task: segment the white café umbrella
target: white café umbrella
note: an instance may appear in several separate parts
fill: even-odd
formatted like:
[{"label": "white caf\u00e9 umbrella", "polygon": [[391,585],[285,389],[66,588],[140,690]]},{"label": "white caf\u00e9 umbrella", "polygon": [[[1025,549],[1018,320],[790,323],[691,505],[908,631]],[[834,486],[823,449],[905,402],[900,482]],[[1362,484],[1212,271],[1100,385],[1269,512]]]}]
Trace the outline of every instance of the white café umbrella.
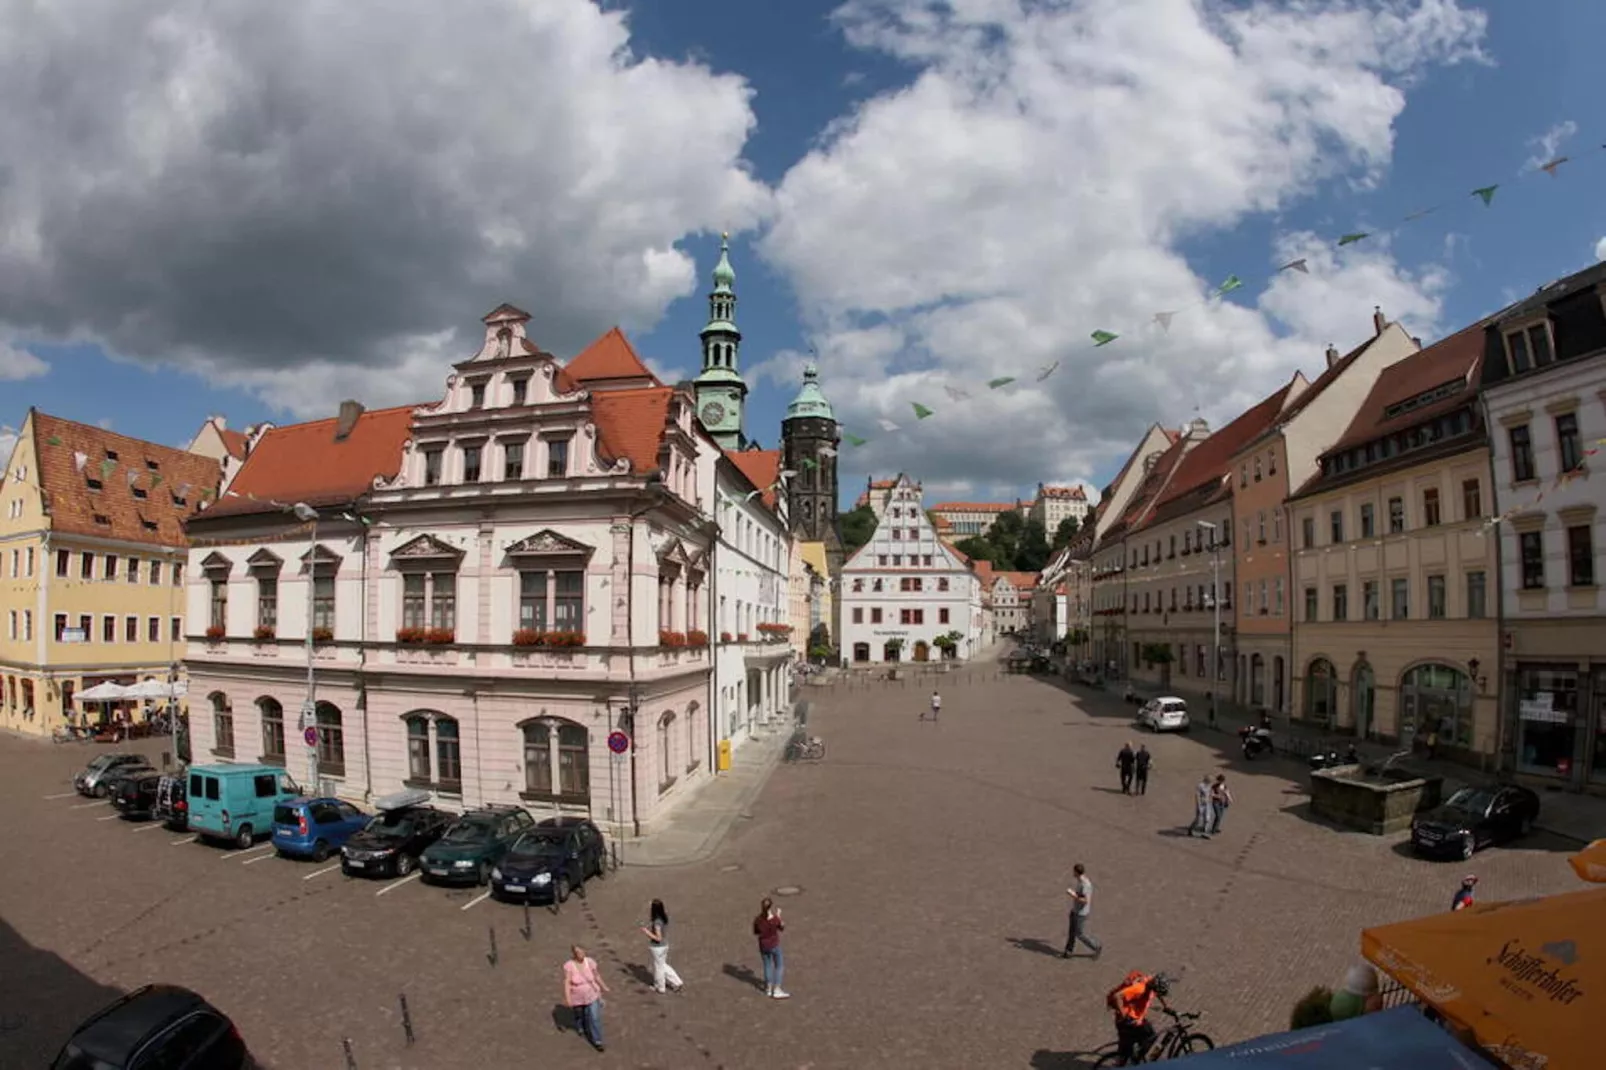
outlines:
[{"label": "white caf\u00e9 umbrella", "polygon": [[123,689],[121,698],[134,699],[165,700],[173,697],[173,688],[167,683],[159,680],[149,679]]},{"label": "white caf\u00e9 umbrella", "polygon": [[78,693],[76,697],[81,701],[100,702],[121,700],[128,697],[127,688],[110,682],[104,682]]}]

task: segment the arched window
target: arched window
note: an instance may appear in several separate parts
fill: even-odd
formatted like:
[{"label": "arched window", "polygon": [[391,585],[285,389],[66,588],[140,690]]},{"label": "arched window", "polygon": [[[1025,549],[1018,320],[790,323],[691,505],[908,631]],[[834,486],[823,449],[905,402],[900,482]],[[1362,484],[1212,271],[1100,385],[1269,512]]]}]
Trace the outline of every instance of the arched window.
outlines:
[{"label": "arched window", "polygon": [[214,752],[224,757],[232,757],[234,753],[234,724],[231,704],[223,692],[214,692],[208,695],[212,710],[214,737]]},{"label": "arched window", "polygon": [[866,642],[856,642],[853,647],[853,660],[856,662],[868,662],[870,659],[870,644]]},{"label": "arched window", "polygon": [[1471,748],[1474,738],[1473,695],[1471,677],[1455,666],[1439,663],[1417,665],[1402,675],[1400,695],[1401,739],[1408,739],[1411,732],[1427,738],[1436,734],[1438,746]]},{"label": "arched window", "polygon": [[659,752],[659,792],[666,790],[675,780],[674,766],[672,760],[672,736],[676,715],[672,710],[663,714],[658,723],[656,741]]},{"label": "arched window", "polygon": [[461,791],[461,765],[459,724],[455,719],[439,715],[435,721],[437,770],[439,779],[438,783],[440,790],[450,792]]},{"label": "arched window", "polygon": [[1337,677],[1331,662],[1323,658],[1317,658],[1310,663],[1305,679],[1304,715],[1307,720],[1324,725],[1330,725],[1336,709],[1336,697]]},{"label": "arched window", "polygon": [[277,700],[267,695],[256,699],[261,725],[261,759],[264,763],[283,765],[286,760],[286,746],[283,707]]},{"label": "arched window", "polygon": [[432,782],[429,737],[429,719],[427,715],[413,714],[405,719],[409,765],[409,782],[428,784]]},{"label": "arched window", "polygon": [[345,761],[342,712],[338,707],[326,702],[317,702],[315,717],[318,740],[318,761],[320,774],[341,777],[345,776]]},{"label": "arched window", "polygon": [[523,728],[526,783],[524,797],[579,804],[589,804],[589,749],[588,732],[583,726],[554,719],[529,722]]}]

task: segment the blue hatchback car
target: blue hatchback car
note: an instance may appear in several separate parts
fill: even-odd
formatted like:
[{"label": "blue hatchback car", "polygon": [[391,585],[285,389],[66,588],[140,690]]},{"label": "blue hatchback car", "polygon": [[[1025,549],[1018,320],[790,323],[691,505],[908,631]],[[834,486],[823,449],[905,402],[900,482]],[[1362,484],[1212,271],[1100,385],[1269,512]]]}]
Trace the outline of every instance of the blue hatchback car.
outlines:
[{"label": "blue hatchback car", "polygon": [[347,840],[365,827],[372,816],[341,800],[326,797],[291,799],[274,807],[271,841],[280,855],[296,857],[305,857],[320,862],[337,853]]}]

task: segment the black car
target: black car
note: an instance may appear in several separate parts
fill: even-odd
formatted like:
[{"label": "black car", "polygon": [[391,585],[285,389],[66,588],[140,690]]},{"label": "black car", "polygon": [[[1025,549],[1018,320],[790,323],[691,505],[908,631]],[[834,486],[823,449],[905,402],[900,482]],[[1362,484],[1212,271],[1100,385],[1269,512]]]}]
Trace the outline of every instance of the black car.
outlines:
[{"label": "black car", "polygon": [[158,782],[155,815],[175,831],[187,829],[188,816],[187,795],[187,770],[181,769],[174,774],[162,776]]},{"label": "black car", "polygon": [[408,875],[414,871],[423,852],[437,841],[456,818],[453,814],[425,805],[431,797],[426,791],[406,791],[376,800],[377,813],[364,829],[350,837],[342,847],[341,864],[344,875],[384,877]]},{"label": "black car", "polygon": [[1528,788],[1512,785],[1486,787],[1466,787],[1457,791],[1441,806],[1416,816],[1412,824],[1411,842],[1416,853],[1468,859],[1482,847],[1519,838],[1530,833],[1540,810],[1539,796]]},{"label": "black car", "polygon": [[147,819],[155,814],[158,788],[162,779],[161,775],[153,771],[120,779],[111,800],[113,807],[120,811],[124,817]]},{"label": "black car", "polygon": [[583,891],[587,879],[604,876],[605,846],[601,832],[591,821],[576,817],[560,817],[545,820],[516,840],[491,873],[491,891],[495,898],[534,902],[565,902],[573,889]]},{"label": "black car", "polygon": [[156,769],[147,763],[121,766],[108,772],[101,778],[100,783],[106,790],[107,799],[114,800],[123,787],[128,781],[152,774],[160,775]]},{"label": "black car", "polygon": [[234,1023],[195,992],[174,985],[154,984],[138,989],[82,1023],[52,1063],[52,1070],[140,1070],[149,1066],[177,1070],[251,1070],[255,1065]]},{"label": "black car", "polygon": [[105,784],[106,778],[124,769],[139,766],[148,767],[149,762],[143,755],[132,753],[109,753],[100,755],[91,761],[86,768],[74,777],[73,786],[79,794],[96,798],[105,798],[109,793]]}]

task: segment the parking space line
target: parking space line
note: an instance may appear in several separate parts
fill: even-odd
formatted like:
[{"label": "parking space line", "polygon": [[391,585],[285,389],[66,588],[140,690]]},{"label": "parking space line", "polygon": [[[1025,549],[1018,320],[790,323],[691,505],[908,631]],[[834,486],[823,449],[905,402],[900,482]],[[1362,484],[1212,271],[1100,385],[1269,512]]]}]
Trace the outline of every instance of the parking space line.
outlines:
[{"label": "parking space line", "polygon": [[233,851],[229,852],[223,856],[226,859],[237,859],[249,854],[264,850],[269,850],[273,848],[273,844],[269,842],[245,849]]},{"label": "parking space line", "polygon": [[198,838],[198,836],[193,835],[191,836],[171,841],[170,845],[175,846],[195,842]]},{"label": "parking space line", "polygon": [[134,832],[139,833],[153,831],[163,828],[163,825],[159,822],[154,822],[140,826],[134,829]]},{"label": "parking space line", "polygon": [[104,800],[97,800],[76,805],[69,808],[71,810],[78,810],[107,805]]},{"label": "parking space line", "polygon": [[97,821],[102,822],[122,818],[122,813],[113,813],[108,815],[96,818]]},{"label": "parking space line", "polygon": [[340,864],[336,864],[303,876],[302,880],[307,881],[326,873],[332,872],[341,868]]},{"label": "parking space line", "polygon": [[56,800],[74,797],[78,794],[75,790],[67,792],[42,796],[46,800]]},{"label": "parking space line", "polygon": [[417,880],[422,876],[422,872],[417,872],[407,877],[394,880],[376,892],[376,897],[384,895],[398,887],[412,882]]},{"label": "parking space line", "polygon": [[269,854],[270,855],[261,855],[257,857],[245,860],[242,864],[247,865],[253,864],[258,862],[275,858],[277,856]]},{"label": "parking space line", "polygon": [[491,891],[486,891],[468,902],[460,908],[460,911],[466,911],[484,901],[490,897]]}]

